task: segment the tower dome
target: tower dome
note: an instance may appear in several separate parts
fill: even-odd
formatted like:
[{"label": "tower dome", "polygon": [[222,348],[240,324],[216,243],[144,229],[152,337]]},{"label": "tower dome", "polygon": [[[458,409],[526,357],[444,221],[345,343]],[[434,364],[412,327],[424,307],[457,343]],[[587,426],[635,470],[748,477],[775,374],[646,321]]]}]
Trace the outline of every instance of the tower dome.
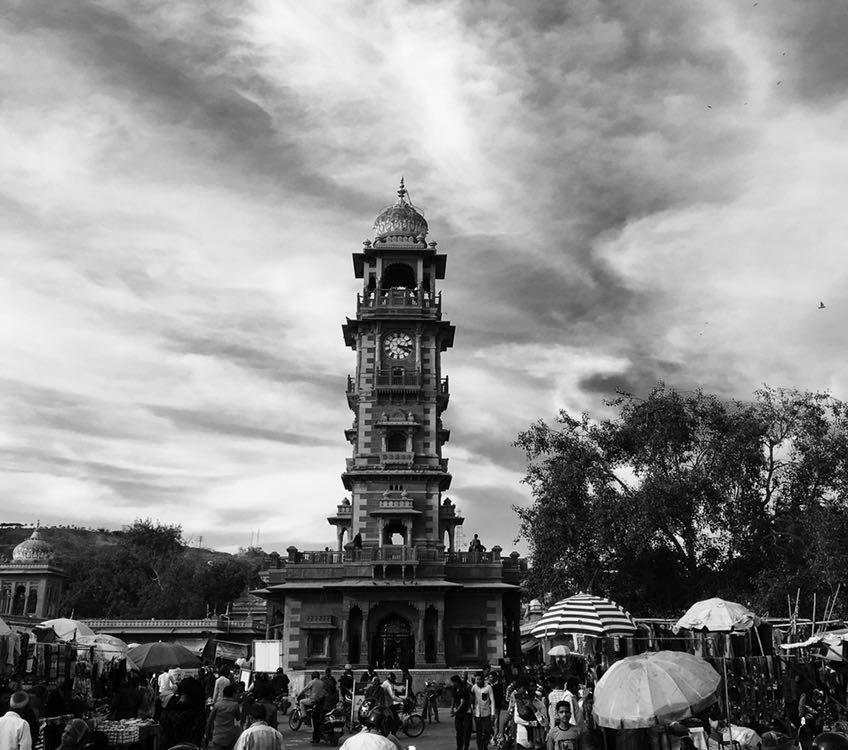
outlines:
[{"label": "tower dome", "polygon": [[401,178],[400,186],[397,192],[398,198],[394,204],[386,208],[377,216],[373,227],[375,239],[382,239],[392,236],[409,238],[426,237],[428,230],[428,224],[419,210],[408,200],[403,178]]},{"label": "tower dome", "polygon": [[41,538],[40,532],[36,529],[32,533],[30,537],[17,545],[14,549],[12,555],[13,561],[26,562],[47,561],[53,556],[54,550],[52,546],[46,541]]}]

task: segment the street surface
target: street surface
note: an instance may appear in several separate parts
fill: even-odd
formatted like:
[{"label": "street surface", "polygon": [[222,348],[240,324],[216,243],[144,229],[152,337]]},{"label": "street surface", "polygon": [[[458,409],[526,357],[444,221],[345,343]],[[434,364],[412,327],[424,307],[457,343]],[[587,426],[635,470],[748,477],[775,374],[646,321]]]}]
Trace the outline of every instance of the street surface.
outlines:
[{"label": "street surface", "polygon": [[[455,737],[453,720],[446,708],[440,724],[425,724],[424,732],[418,738],[409,738],[401,733],[399,737],[402,747],[407,748],[413,747],[417,750],[452,750],[455,746]],[[286,750],[303,750],[307,748],[330,747],[325,742],[320,745],[311,745],[311,728],[303,725],[297,732],[291,731],[285,718],[280,724],[280,730],[284,737]],[[474,740],[472,736],[472,747],[474,747]]]}]

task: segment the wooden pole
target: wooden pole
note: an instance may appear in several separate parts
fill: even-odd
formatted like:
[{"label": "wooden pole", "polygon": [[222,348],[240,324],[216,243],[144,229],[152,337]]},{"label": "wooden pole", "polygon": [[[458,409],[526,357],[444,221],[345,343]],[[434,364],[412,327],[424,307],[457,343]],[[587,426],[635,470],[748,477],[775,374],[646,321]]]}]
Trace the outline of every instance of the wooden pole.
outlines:
[{"label": "wooden pole", "polygon": [[752,628],[754,631],[762,656],[765,656],[764,649],[760,634],[758,629],[756,625],[753,625]]},{"label": "wooden pole", "polygon": [[815,591],[813,595],[812,615],[811,636],[816,633],[816,613],[817,595]]}]

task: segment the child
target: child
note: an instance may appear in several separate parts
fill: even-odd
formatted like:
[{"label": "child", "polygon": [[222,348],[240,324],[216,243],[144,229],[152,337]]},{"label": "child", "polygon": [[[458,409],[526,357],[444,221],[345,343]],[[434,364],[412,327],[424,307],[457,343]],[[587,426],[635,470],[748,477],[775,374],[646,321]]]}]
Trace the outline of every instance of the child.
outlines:
[{"label": "child", "polygon": [[550,730],[547,737],[547,750],[580,750],[580,731],[575,725],[571,724],[571,703],[565,699],[556,703],[556,713],[557,723]]}]

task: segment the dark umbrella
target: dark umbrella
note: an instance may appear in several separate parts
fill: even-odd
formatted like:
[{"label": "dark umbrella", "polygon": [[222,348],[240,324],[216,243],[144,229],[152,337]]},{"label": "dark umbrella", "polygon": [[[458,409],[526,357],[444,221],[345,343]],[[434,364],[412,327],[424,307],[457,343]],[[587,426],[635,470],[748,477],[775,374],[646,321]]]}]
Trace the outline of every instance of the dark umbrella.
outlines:
[{"label": "dark umbrella", "polygon": [[166,670],[174,667],[187,668],[196,668],[201,666],[201,661],[196,655],[181,645],[173,643],[156,642],[136,646],[128,651],[127,655],[141,670],[150,671]]}]

